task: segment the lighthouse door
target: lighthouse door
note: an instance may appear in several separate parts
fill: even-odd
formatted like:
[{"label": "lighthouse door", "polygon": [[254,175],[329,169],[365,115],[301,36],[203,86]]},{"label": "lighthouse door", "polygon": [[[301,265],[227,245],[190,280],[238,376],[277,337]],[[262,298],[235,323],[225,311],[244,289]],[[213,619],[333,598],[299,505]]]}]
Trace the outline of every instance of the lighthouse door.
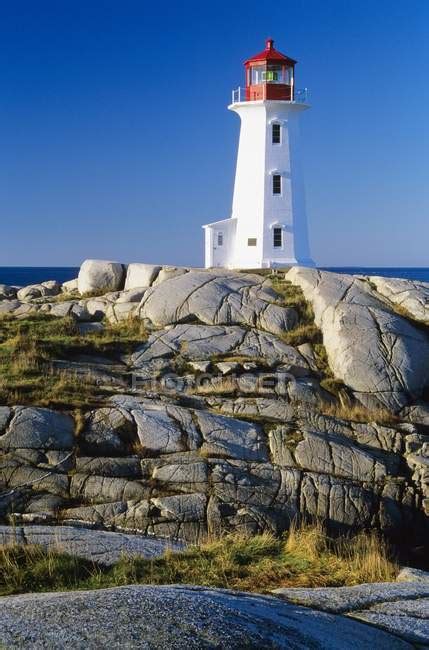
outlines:
[{"label": "lighthouse door", "polygon": [[214,230],[213,247],[213,267],[220,267],[224,265],[225,251],[224,231],[220,230]]}]

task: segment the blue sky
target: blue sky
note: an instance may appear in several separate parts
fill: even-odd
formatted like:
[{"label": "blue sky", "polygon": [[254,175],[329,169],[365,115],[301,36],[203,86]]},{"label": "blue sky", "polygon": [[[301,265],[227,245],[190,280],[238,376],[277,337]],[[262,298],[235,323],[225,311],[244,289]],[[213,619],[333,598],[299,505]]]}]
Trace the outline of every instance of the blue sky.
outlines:
[{"label": "blue sky", "polygon": [[429,130],[427,124],[429,96],[429,1],[293,0],[263,4],[254,1],[170,2],[75,0],[16,0],[2,3],[0,11],[0,202],[1,232],[0,265],[78,265],[85,257],[195,265],[203,263],[202,224],[230,216],[239,122],[226,108],[232,88],[243,83],[242,61],[262,49],[267,35],[273,37],[279,50],[298,60],[296,87],[309,87],[312,107],[302,118],[302,137],[312,253],[318,265],[429,265]]}]

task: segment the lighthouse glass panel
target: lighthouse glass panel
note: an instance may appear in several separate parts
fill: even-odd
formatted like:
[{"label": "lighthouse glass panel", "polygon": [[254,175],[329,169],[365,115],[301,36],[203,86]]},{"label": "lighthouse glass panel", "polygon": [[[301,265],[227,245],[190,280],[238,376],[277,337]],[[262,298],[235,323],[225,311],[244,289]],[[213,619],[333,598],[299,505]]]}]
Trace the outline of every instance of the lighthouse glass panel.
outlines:
[{"label": "lighthouse glass panel", "polygon": [[251,82],[250,80],[251,85],[256,85],[260,84],[264,82],[263,75],[264,75],[266,70],[266,66],[264,65],[261,65],[257,66],[253,66],[251,69]]}]

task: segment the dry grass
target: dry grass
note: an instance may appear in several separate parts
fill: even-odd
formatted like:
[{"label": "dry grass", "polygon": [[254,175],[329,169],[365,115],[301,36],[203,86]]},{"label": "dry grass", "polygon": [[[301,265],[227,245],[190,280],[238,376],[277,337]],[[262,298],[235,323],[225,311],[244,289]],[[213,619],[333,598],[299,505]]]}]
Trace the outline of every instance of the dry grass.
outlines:
[{"label": "dry grass", "polygon": [[389,426],[398,423],[399,418],[387,410],[382,408],[376,409],[369,409],[362,405],[356,403],[350,404],[344,402],[342,403],[326,403],[322,402],[320,405],[320,412],[325,415],[347,420],[364,423],[375,422]]},{"label": "dry grass", "polygon": [[148,584],[195,584],[265,593],[282,586],[342,586],[366,582],[394,580],[398,570],[396,563],[391,559],[386,544],[372,533],[334,539],[329,537],[320,525],[310,525],[299,528],[293,527],[286,539],[279,539],[267,534],[248,536],[228,535],[178,553],[168,552],[159,559],[123,558],[111,568],[101,568],[88,561],[72,558],[66,554],[34,547],[11,546],[0,549],[0,595],[35,591],[103,588],[133,583]]},{"label": "dry grass", "polygon": [[354,536],[345,536],[334,538],[328,536],[322,525],[305,525],[300,528],[292,526],[285,545],[285,550],[296,558],[301,558],[309,563],[313,570],[295,578],[293,586],[306,586],[313,587],[318,586],[322,583],[338,585],[343,584],[351,585],[366,582],[376,582],[393,581],[398,573],[399,567],[392,559],[391,553],[385,541],[374,533],[362,532]]},{"label": "dry grass", "polygon": [[33,315],[21,320],[11,317],[0,318],[0,404],[30,404],[71,409],[83,407],[89,404],[96,404],[107,390],[101,390],[90,374],[78,377],[73,371],[56,370],[51,363],[55,359],[72,360],[75,356],[81,354],[106,356],[113,359],[124,353],[132,351],[136,345],[147,339],[147,333],[141,319],[128,319],[116,325],[106,323],[103,331],[80,335],[72,317],[58,318],[43,315]]}]

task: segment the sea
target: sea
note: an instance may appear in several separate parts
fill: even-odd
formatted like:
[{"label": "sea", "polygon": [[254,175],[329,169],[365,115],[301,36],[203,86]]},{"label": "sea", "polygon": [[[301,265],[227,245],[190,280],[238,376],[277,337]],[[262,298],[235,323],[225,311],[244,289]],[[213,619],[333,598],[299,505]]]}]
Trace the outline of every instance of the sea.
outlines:
[{"label": "sea", "polygon": [[[31,284],[36,284],[48,280],[55,280],[61,283],[77,277],[79,269],[79,267],[0,267],[0,284],[16,286],[25,286]],[[322,269],[340,273],[359,275],[374,275],[397,278],[402,278],[411,280],[429,282],[429,268],[413,267],[324,267]]]}]

